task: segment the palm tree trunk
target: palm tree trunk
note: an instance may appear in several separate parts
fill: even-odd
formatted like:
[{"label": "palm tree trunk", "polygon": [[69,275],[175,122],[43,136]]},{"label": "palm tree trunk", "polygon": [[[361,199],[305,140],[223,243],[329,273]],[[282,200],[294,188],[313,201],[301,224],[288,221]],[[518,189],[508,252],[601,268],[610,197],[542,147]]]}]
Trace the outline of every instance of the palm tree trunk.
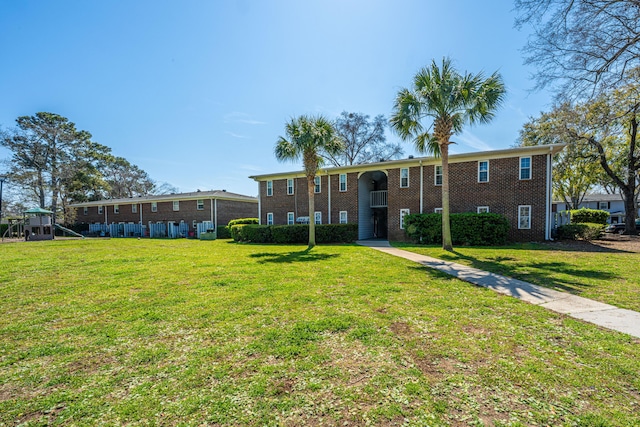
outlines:
[{"label": "palm tree trunk", "polygon": [[449,190],[449,176],[448,153],[448,141],[444,142],[440,142],[440,148],[442,163],[442,235],[443,239],[442,242],[444,250],[451,252],[453,251],[450,224]]},{"label": "palm tree trunk", "polygon": [[309,203],[308,201],[309,209],[309,236],[308,247],[311,248],[316,245],[315,232],[315,205],[314,201],[315,181],[315,175],[307,175],[308,187],[308,195]]}]

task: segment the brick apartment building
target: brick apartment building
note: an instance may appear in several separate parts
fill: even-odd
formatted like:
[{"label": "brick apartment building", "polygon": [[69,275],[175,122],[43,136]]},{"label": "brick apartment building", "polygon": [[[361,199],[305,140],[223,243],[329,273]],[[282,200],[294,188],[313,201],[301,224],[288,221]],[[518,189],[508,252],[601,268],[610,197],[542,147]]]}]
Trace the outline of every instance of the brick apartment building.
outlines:
[{"label": "brick apartment building", "polygon": [[[292,224],[308,218],[322,224],[355,223],[359,224],[359,239],[386,238],[393,240],[406,240],[403,224],[404,214],[438,212],[441,208],[441,160],[433,157],[410,158],[406,159],[340,167],[321,168],[316,176],[315,199],[315,213],[309,215],[306,178],[303,171],[252,176],[259,186],[259,217],[262,224]],[[489,212],[505,215],[511,226],[509,236],[512,241],[538,241],[551,239],[552,157],[564,147],[564,144],[550,145],[451,155],[449,159],[450,171],[450,209],[452,213],[475,212]]]},{"label": "brick apartment building", "polygon": [[174,194],[94,201],[74,204],[70,206],[76,209],[76,222],[82,224],[112,224],[133,223],[142,225],[164,223],[181,223],[188,227],[189,232],[195,232],[196,224],[205,222],[214,223],[216,227],[225,225],[233,219],[258,216],[258,198],[217,190]]}]

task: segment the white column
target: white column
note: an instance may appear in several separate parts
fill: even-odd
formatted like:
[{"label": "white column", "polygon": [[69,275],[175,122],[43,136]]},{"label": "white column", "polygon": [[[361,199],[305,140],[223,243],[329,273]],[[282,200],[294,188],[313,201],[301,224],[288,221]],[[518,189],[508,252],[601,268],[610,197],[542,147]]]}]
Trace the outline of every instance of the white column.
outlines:
[{"label": "white column", "polygon": [[331,224],[331,188],[330,179],[330,175],[327,171],[327,177],[328,197],[328,224]]},{"label": "white column", "polygon": [[420,160],[420,195],[419,199],[420,203],[420,213],[422,214],[424,210],[423,209],[423,184],[424,186],[423,179],[423,169],[424,167],[422,163],[422,160]]},{"label": "white column", "polygon": [[[551,240],[551,220],[552,198],[552,155],[550,152],[547,156],[547,172],[546,177],[547,181],[546,190],[546,195],[545,224],[545,240]],[[533,170],[533,156],[532,158],[531,165]]]},{"label": "white column", "polygon": [[262,222],[261,205],[261,204],[260,181],[259,183],[258,181],[258,215],[259,223],[261,226]]}]

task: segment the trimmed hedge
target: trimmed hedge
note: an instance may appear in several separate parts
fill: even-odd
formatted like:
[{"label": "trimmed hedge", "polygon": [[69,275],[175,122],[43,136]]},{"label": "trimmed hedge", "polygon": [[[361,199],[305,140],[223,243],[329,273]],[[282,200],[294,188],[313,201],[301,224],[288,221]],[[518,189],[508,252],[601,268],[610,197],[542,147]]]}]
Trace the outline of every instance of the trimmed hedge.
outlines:
[{"label": "trimmed hedge", "polygon": [[231,234],[229,226],[219,226],[217,230],[216,238],[219,239],[229,239],[231,238]]},{"label": "trimmed hedge", "polygon": [[240,218],[236,219],[230,220],[227,226],[230,227],[234,225],[241,224],[259,224],[259,219],[257,218]]},{"label": "trimmed hedge", "polygon": [[597,223],[573,223],[558,227],[557,232],[557,236],[559,239],[570,240],[584,240],[588,241],[600,238],[604,230],[604,225]]},{"label": "trimmed hedge", "polygon": [[582,208],[575,210],[570,210],[571,222],[575,224],[601,224],[605,225],[609,217],[609,212],[603,210],[599,210]]},{"label": "trimmed hedge", "polygon": [[[491,213],[455,213],[450,215],[452,240],[454,245],[487,246],[504,245],[507,241],[509,226],[507,219],[502,215]],[[407,236],[418,243],[427,244],[442,244],[442,215],[435,213],[428,214],[411,214],[404,217],[405,231]]]},{"label": "trimmed hedge", "polygon": [[[309,234],[308,225],[266,225],[244,224],[231,225],[231,235],[234,240],[238,242],[267,243],[289,244],[300,243],[307,243]],[[357,240],[358,230],[357,224],[319,224],[315,226],[316,234],[316,243],[349,243]]]}]

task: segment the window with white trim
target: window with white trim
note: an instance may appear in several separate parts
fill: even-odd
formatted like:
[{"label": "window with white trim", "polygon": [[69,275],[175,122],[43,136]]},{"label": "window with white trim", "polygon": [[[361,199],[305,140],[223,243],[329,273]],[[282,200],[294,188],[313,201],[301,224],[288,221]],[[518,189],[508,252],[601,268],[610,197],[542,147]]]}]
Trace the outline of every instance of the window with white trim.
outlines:
[{"label": "window with white trim", "polygon": [[531,205],[518,205],[518,229],[531,229]]},{"label": "window with white trim", "polygon": [[442,214],[443,210],[443,208],[435,208],[434,211],[434,213],[441,214]]},{"label": "window with white trim", "polygon": [[131,205],[132,213],[137,213],[138,209],[136,208],[138,208],[137,204],[133,204]]},{"label": "window with white trim", "polygon": [[268,196],[272,196],[273,194],[273,181],[267,181],[266,184],[266,195]]},{"label": "window with white trim", "polygon": [[83,209],[83,213],[84,215],[88,215],[88,207],[84,207]]},{"label": "window with white trim", "polygon": [[103,214],[103,206],[98,206],[98,214]]},{"label": "window with white trim", "polygon": [[401,168],[400,171],[400,187],[403,188],[408,188],[409,186],[409,168]]},{"label": "window with white trim", "polygon": [[288,212],[287,215],[287,223],[288,225],[292,225],[295,224],[295,219],[294,212]]},{"label": "window with white trim", "polygon": [[521,157],[520,160],[520,170],[519,174],[520,180],[527,180],[531,179],[531,157]]},{"label": "window with white trim", "polygon": [[157,212],[157,202],[151,202],[151,212]]},{"label": "window with white trim", "polygon": [[346,192],[347,190],[347,174],[339,174],[339,191],[342,192]]},{"label": "window with white trim", "polygon": [[478,164],[478,182],[489,182],[489,161],[479,161]]},{"label": "window with white trim", "polygon": [[339,214],[339,223],[342,224],[347,224],[347,211],[340,211]]},{"label": "window with white trim", "polygon": [[204,210],[204,199],[198,199],[197,202],[197,210]]},{"label": "window with white trim", "polygon": [[315,176],[314,181],[315,186],[314,189],[314,193],[321,193],[321,177],[319,176]]},{"label": "window with white trim", "polygon": [[400,209],[400,229],[404,229],[404,219],[406,215],[410,214],[410,209]]},{"label": "window with white trim", "polygon": [[294,180],[292,179],[287,179],[287,194],[289,195],[293,195],[294,193]]},{"label": "window with white trim", "polygon": [[443,185],[442,184],[442,165],[435,165],[434,168],[434,185],[439,186]]},{"label": "window with white trim", "polygon": [[120,205],[116,204],[113,206],[113,210],[114,214],[119,214],[119,206]]},{"label": "window with white trim", "polygon": [[598,205],[598,209],[601,210],[608,210],[609,208],[609,202],[605,202],[607,201],[603,202],[599,202]]},{"label": "window with white trim", "polygon": [[193,229],[197,229],[197,220],[193,220],[192,223],[192,227]]},{"label": "window with white trim", "polygon": [[489,207],[487,206],[478,206],[477,208],[477,212],[478,214],[485,213],[489,213]]},{"label": "window with white trim", "polygon": [[314,220],[315,224],[322,224],[322,214],[320,211],[316,211],[314,214]]},{"label": "window with white trim", "polygon": [[273,213],[267,213],[266,216],[267,225],[273,225]]},{"label": "window with white trim", "polygon": [[179,211],[179,201],[174,201],[172,202],[173,206],[173,211]]}]

